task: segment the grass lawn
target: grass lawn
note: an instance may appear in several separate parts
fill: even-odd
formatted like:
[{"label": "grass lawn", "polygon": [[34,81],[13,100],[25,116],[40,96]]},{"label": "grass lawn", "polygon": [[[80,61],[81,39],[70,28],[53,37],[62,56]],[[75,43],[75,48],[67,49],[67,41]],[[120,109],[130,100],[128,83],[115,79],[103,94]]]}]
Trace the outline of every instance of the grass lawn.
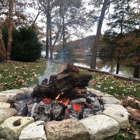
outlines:
[{"label": "grass lawn", "polygon": [[[27,62],[23,62],[9,61],[5,63],[0,63],[0,91],[6,90],[9,89],[22,88],[20,87],[30,86],[34,85],[38,83],[38,77],[41,75],[43,75],[44,71],[46,68],[46,61],[42,60],[38,60],[37,62],[33,62],[31,63]],[[96,72],[88,72],[90,71],[80,69],[80,73],[87,74],[91,74],[93,77],[91,81],[89,83],[89,87],[92,88],[114,95],[116,98],[121,99],[128,95],[132,95],[137,98],[140,99],[140,82],[136,82],[123,80],[119,78],[114,77],[114,76],[102,73]],[[140,124],[136,124],[132,121],[130,120],[131,125],[127,130],[123,130],[119,132],[117,136],[116,135],[115,140],[133,140],[140,135]]]},{"label": "grass lawn", "polygon": [[92,79],[89,83],[89,87],[92,88],[99,90],[103,92],[106,92],[110,94],[115,96],[117,98],[121,99],[126,96],[128,95],[132,95],[136,98],[140,99],[140,82],[136,82],[124,80],[120,78],[114,77],[113,75],[105,74],[107,73],[94,72],[90,72],[86,70],[82,70],[82,68],[80,72],[84,74],[90,74],[92,75]]},{"label": "grass lawn", "polygon": [[46,69],[46,61],[42,60],[39,60],[35,62],[25,62],[9,61],[5,63],[0,63],[0,91],[6,90],[8,89],[12,89],[19,88],[27,86],[31,86],[38,83],[38,77],[43,74],[45,69]]},{"label": "grass lawn", "polygon": [[[27,86],[30,86],[38,83],[38,77],[41,75],[43,75],[44,71],[46,68],[46,61],[44,60],[39,60],[35,62],[25,62],[9,61],[5,63],[0,63],[0,91],[10,89],[23,87]],[[106,92],[113,95],[118,98],[122,99],[124,96],[128,95],[132,95],[135,97],[140,99],[140,82],[136,82],[123,80],[119,78],[114,77],[113,75],[109,75],[104,73],[94,72],[90,72],[86,70],[80,69],[80,73],[89,74],[93,75],[92,76],[92,80],[89,83],[89,87],[92,88],[99,90],[103,92]]]}]

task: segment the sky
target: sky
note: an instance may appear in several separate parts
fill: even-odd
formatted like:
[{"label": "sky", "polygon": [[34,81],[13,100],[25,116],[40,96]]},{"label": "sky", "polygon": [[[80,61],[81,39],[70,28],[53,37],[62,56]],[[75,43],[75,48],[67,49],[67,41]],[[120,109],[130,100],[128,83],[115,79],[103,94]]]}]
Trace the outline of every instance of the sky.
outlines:
[{"label": "sky", "polygon": [[[90,30],[86,30],[85,32],[85,30],[80,28],[79,31],[76,32],[79,33],[81,32],[83,34],[78,36],[80,37],[78,37],[75,36],[71,37],[71,40],[75,40],[78,39],[91,35],[95,35],[96,33],[97,28],[96,23]],[[44,17],[40,15],[37,21],[37,23],[40,27],[44,27],[43,30],[44,34],[46,31],[46,21],[45,23],[46,19],[44,19],[44,23],[38,22],[42,19],[40,18],[44,18]],[[86,3],[91,0],[84,0],[85,4],[85,7],[87,12],[91,10],[92,9],[94,8]],[[32,13],[37,14],[37,11],[36,11],[32,9],[28,9],[26,10]],[[107,28],[105,24],[103,24],[102,30],[102,34],[106,29]],[[74,32],[74,30],[71,30],[71,32]]]}]

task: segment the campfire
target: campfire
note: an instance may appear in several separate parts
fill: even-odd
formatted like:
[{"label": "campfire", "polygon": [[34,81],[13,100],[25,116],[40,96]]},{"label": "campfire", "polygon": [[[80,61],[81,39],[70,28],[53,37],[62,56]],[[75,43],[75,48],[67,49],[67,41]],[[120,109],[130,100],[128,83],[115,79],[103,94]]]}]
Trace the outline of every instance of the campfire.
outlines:
[{"label": "campfire", "polygon": [[36,85],[33,90],[32,97],[25,99],[21,101],[16,101],[13,105],[18,111],[20,116],[29,116],[33,117],[36,121],[41,120],[47,122],[54,120],[59,121],[66,119],[73,118],[77,120],[79,120],[93,115],[100,114],[101,114],[104,109],[101,98],[97,97],[96,95],[89,91],[87,91],[86,86],[88,86],[88,82],[91,80],[92,76],[90,75],[80,74],[78,68],[69,62],[63,70],[62,70],[57,74],[51,75],[49,79],[45,78],[40,85]]}]

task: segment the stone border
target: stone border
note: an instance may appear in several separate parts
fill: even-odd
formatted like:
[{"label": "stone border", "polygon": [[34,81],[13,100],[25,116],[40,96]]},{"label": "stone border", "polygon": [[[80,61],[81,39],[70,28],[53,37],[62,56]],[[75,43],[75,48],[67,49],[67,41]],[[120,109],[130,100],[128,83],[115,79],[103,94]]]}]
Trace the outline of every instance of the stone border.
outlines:
[{"label": "stone border", "polygon": [[[8,99],[15,101],[17,99],[19,99],[23,97],[31,96],[31,94],[33,90],[32,88],[23,88],[19,89],[16,89],[4,91],[0,92],[0,140],[17,140],[15,139],[22,140],[47,140],[47,138],[50,140],[63,140],[67,139],[72,140],[103,140],[111,137],[115,135],[119,132],[120,129],[126,129],[129,124],[129,115],[126,109],[121,105],[120,101],[113,96],[109,94],[93,89],[86,88],[89,92],[90,91],[100,97],[103,101],[105,110],[103,111],[102,115],[98,115],[89,117],[81,120],[79,121],[72,119],[65,120],[58,122],[54,121],[47,123],[40,121],[34,122],[34,119],[31,117],[25,117],[17,116],[17,112],[15,109],[11,108],[10,107],[9,103],[7,103]],[[18,126],[14,126],[13,124],[16,120],[19,125]]]}]

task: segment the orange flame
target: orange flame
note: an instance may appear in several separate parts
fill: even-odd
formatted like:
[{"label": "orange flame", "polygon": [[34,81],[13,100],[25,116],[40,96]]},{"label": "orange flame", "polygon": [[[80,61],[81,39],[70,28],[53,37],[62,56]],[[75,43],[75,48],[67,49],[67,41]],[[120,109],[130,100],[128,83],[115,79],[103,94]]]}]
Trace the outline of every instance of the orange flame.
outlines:
[{"label": "orange flame", "polygon": [[41,100],[45,103],[51,103],[52,100],[48,98],[44,98]]},{"label": "orange flame", "polygon": [[68,105],[70,100],[68,99],[62,98],[64,99],[60,100],[59,99],[61,95],[62,94],[58,94],[58,95],[55,99],[60,101],[60,102],[66,106]]},{"label": "orange flame", "polygon": [[73,104],[73,107],[74,111],[79,112],[82,106],[81,104]]},{"label": "orange flame", "polygon": [[60,101],[60,102],[66,106],[68,105],[70,100],[68,99],[64,99]]},{"label": "orange flame", "polygon": [[59,95],[54,99],[58,100],[61,94],[57,94]]}]

